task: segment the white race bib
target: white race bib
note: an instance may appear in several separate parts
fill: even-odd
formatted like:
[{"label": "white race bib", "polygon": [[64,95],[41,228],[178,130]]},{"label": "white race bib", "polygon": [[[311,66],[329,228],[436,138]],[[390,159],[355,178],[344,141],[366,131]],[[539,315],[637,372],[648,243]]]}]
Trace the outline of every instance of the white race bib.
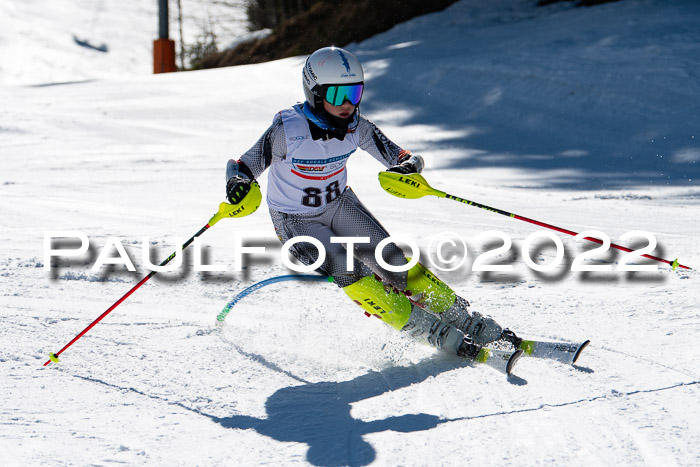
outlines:
[{"label": "white race bib", "polygon": [[329,140],[312,140],[310,130],[300,104],[281,112],[287,148],[286,160],[274,162],[271,166],[268,179],[267,200],[270,207],[275,210],[288,213],[306,213],[323,207],[337,198],[345,190],[347,181],[346,167],[347,159],[358,149],[358,133],[348,133],[342,142],[334,138]]}]

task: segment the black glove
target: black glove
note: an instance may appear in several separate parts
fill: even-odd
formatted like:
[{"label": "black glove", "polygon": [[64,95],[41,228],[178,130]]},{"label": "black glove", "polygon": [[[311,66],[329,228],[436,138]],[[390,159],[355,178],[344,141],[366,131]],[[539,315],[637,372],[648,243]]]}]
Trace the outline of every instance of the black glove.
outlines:
[{"label": "black glove", "polygon": [[240,176],[233,176],[227,181],[226,190],[226,194],[227,198],[231,204],[238,204],[243,200],[250,190],[251,180]]},{"label": "black glove", "polygon": [[416,173],[415,167],[409,165],[399,164],[401,165],[396,165],[389,168],[387,171],[392,172],[400,173],[401,174],[405,174]]},{"label": "black glove", "polygon": [[409,153],[399,158],[399,164],[391,167],[386,171],[399,173],[404,174],[419,173],[422,171],[424,164],[423,158],[419,155],[413,155]]}]

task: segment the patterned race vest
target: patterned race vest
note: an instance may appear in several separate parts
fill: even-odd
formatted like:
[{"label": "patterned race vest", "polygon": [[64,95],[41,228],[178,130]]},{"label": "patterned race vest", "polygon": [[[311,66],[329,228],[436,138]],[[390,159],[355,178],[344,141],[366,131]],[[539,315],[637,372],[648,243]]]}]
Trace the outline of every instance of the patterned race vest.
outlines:
[{"label": "patterned race vest", "polygon": [[281,111],[287,149],[286,159],[274,162],[269,170],[267,197],[268,204],[272,209],[287,213],[307,213],[324,207],[338,197],[345,190],[347,181],[346,162],[358,147],[359,137],[357,133],[348,133],[342,142],[334,138],[329,140],[313,140],[310,131],[309,126],[300,105]]}]

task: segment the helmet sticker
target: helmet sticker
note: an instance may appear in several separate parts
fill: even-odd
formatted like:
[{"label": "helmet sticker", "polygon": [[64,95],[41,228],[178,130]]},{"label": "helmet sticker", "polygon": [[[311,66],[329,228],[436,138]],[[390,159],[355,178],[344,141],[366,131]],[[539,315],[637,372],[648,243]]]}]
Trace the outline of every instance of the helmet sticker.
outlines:
[{"label": "helmet sticker", "polygon": [[308,61],[306,67],[309,73],[314,80],[317,81],[318,79],[312,68],[310,63]]},{"label": "helmet sticker", "polygon": [[336,49],[340,56],[342,61],[342,63],[346,69],[346,70],[349,74],[351,70],[350,68],[350,65],[345,55],[342,50],[338,49]]}]

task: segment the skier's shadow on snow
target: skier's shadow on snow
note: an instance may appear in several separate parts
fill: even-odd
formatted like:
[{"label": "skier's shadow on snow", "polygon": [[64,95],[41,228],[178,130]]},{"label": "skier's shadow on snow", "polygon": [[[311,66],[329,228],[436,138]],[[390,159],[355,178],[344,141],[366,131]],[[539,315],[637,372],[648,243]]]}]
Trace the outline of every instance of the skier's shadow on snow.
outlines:
[{"label": "skier's shadow on snow", "polygon": [[409,367],[394,367],[378,372],[373,371],[349,381],[337,382],[325,381],[316,383],[306,382],[302,385],[282,388],[268,398],[265,405],[268,418],[258,418],[242,415],[221,418],[209,416],[216,422],[227,428],[244,429],[253,429],[262,434],[278,441],[304,443],[308,445],[307,461],[314,465],[333,466],[347,465],[352,466],[364,466],[375,460],[376,452],[370,443],[363,439],[363,435],[391,430],[405,433],[429,430],[449,421],[433,415],[423,413],[395,416],[373,421],[358,420],[351,415],[352,403],[364,400],[421,382],[428,378],[459,367],[450,359],[435,357]]}]

